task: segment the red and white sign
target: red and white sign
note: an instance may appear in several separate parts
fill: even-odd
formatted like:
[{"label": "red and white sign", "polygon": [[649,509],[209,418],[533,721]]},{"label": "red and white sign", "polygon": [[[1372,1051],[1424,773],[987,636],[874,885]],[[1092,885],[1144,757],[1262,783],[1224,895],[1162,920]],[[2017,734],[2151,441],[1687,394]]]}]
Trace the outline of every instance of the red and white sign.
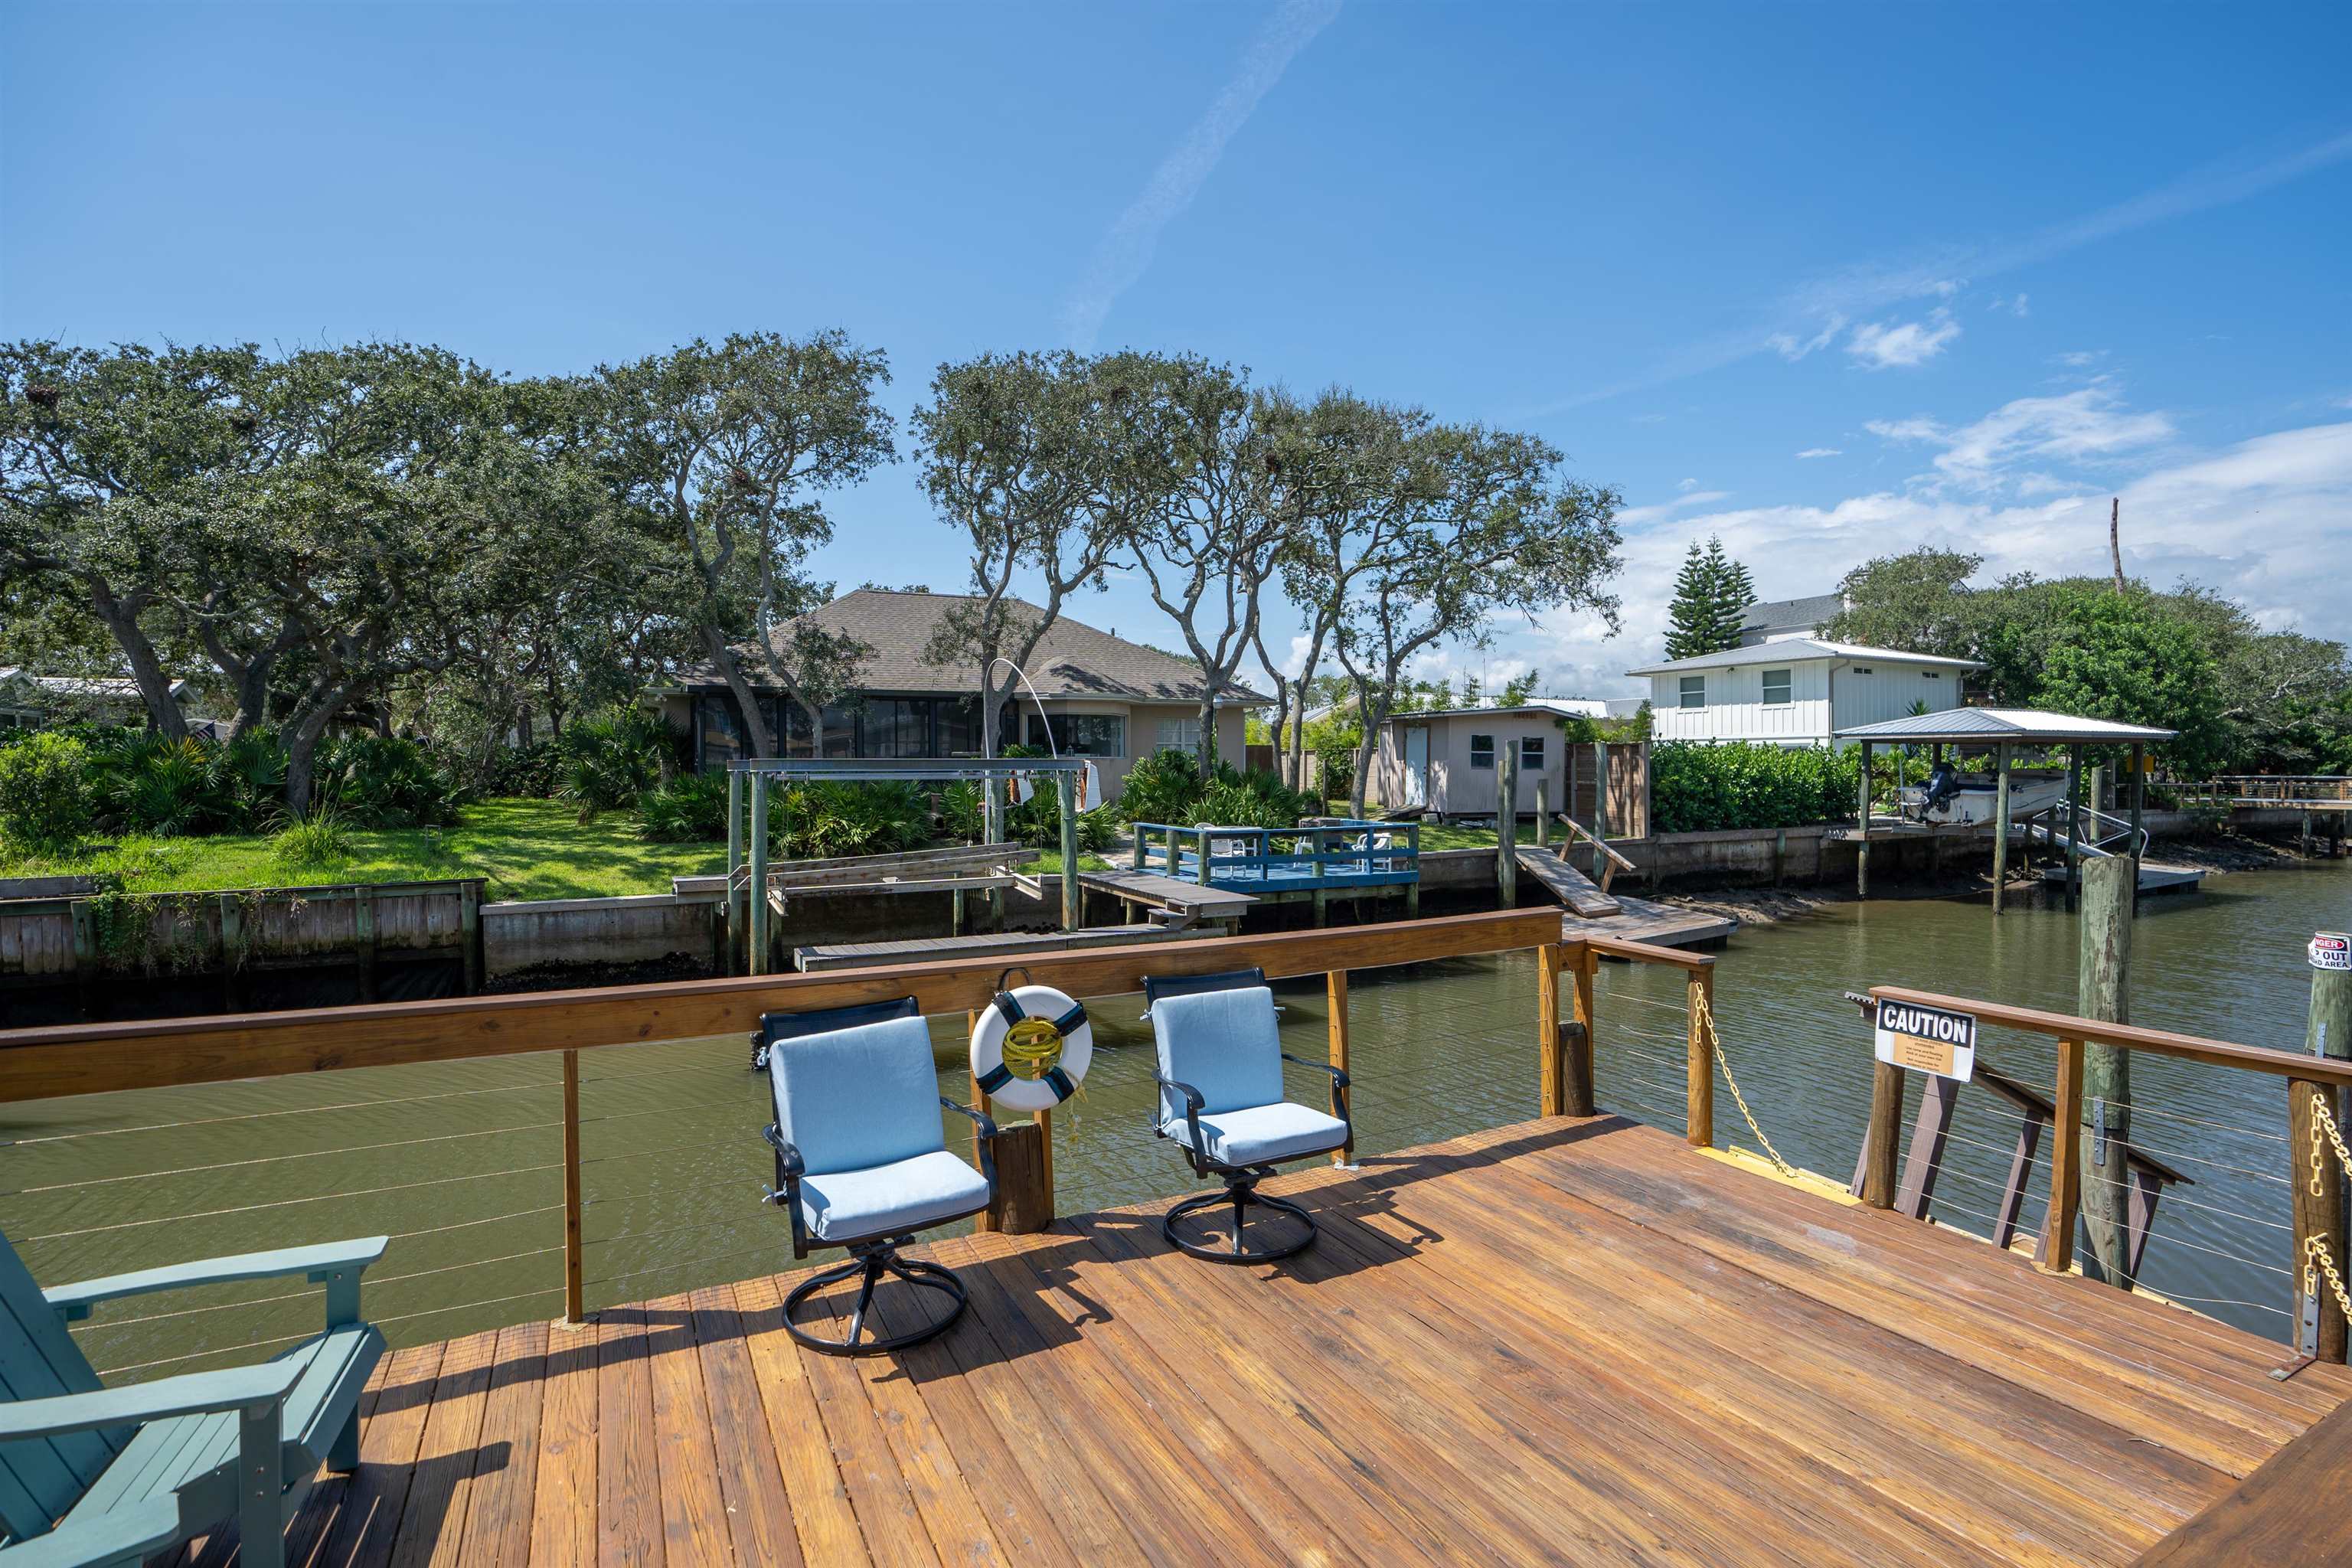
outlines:
[{"label": "red and white sign", "polygon": [[2352,936],[2336,932],[2318,932],[2314,935],[2308,946],[2309,962],[2312,967],[2326,970],[2352,970]]}]

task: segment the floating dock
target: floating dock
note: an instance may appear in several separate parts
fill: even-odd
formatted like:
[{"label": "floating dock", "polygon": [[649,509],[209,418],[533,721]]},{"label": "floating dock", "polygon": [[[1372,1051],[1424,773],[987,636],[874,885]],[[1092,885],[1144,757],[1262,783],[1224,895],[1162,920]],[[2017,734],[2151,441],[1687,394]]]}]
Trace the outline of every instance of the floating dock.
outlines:
[{"label": "floating dock", "polygon": [[[2276,1381],[2280,1347],[2189,1311],[2034,1268],[1968,1237],[1811,1194],[1630,1121],[1607,1116],[1524,1123],[1271,1183],[1317,1213],[1318,1246],[1275,1268],[1216,1268],[1171,1251],[1150,1205],[1076,1216],[1034,1236],[966,1236],[915,1249],[961,1270],[971,1307],[951,1332],[900,1354],[852,1363],[797,1350],[779,1321],[787,1273],[603,1311],[581,1329],[533,1322],[389,1355],[364,1399],[360,1471],[323,1481],[292,1525],[289,1561],[701,1564],[1333,1563],[1958,1564],[2332,1561],[2346,1542],[2339,1484],[2352,1440],[2352,1369],[2319,1363]],[[184,1560],[224,1562],[234,1541],[216,1535]]]}]

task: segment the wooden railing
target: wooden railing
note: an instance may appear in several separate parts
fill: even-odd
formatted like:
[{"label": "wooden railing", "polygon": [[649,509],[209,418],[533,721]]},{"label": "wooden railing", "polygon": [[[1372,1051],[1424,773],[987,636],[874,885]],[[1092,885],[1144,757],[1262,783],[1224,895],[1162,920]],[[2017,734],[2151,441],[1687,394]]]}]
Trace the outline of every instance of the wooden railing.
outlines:
[{"label": "wooden railing", "polygon": [[[1868,996],[1973,1015],[1979,1023],[2045,1037],[2056,1044],[2057,1068],[2048,1119],[2052,1126],[2048,1202],[2037,1254],[2038,1266],[2053,1272],[2067,1272],[2074,1265],[2077,1224],[2083,1210],[2082,1134],[2085,1123],[2084,1055],[2086,1046],[2101,1045],[2280,1079],[2286,1087],[2287,1176],[2294,1193],[2290,1274],[2302,1279],[2306,1247],[2315,1237],[2341,1269],[2347,1259],[2346,1211],[2341,1180],[2311,1181],[2317,1106],[2337,1116],[2343,1090],[2352,1087],[2352,1061],[2255,1046],[1892,985],[1877,985]],[[1893,1209],[1902,1188],[1897,1173],[1906,1072],[1883,1062],[1876,1063],[1859,1184],[1864,1203]],[[2318,1290],[2316,1345],[2320,1360],[2346,1361],[2347,1321],[2326,1286]],[[2333,1171],[2333,1159],[2322,1158],[2322,1168]]]},{"label": "wooden railing", "polygon": [[[1332,888],[1398,885],[1419,879],[1419,824],[1346,821],[1287,829],[1203,825],[1185,826],[1136,822],[1131,868],[1222,888],[1297,891],[1318,883]],[[1183,862],[1188,847],[1194,857],[1189,869]]]},{"label": "wooden railing", "polygon": [[[1634,871],[1634,863],[1585,826],[1564,814],[1555,814],[1553,820],[1568,828],[1572,839],[1580,838],[1590,843],[1592,848],[1593,879],[1604,893],[1608,891],[1617,870]],[[1545,842],[1539,834],[1538,844]]]},{"label": "wooden railing", "polygon": [[[864,971],[729,979],[299,1011],[0,1031],[0,1104],[331,1071],[561,1052],[562,1070],[562,1239],[565,1310],[576,1321],[583,1314],[580,1051],[749,1033],[766,1012],[814,1009],[912,995],[925,1016],[963,1014],[988,1005],[1005,973],[1002,960],[965,958]],[[1595,973],[1603,955],[1684,970],[1691,996],[1711,994],[1713,958],[1600,935],[1564,942],[1559,911],[1547,908],[1322,930],[1042,954],[1024,964],[1032,981],[1082,997],[1135,993],[1144,974],[1179,975],[1258,966],[1274,980],[1323,974],[1330,1000],[1329,1059],[1349,1066],[1348,974],[1350,971],[1532,950],[1538,954],[1539,1102],[1544,1115],[1594,1113]],[[1043,1120],[1007,1131],[1028,1142],[1000,1155],[1003,1167],[1024,1173],[1026,1190],[1008,1194],[999,1216],[1032,1229],[1053,1219],[1051,1123]],[[1712,1143],[1712,1067],[1695,1009],[1689,1034],[1688,1142],[1701,1148]],[[1562,980],[1569,982],[1570,1017],[1561,1018]]]}]

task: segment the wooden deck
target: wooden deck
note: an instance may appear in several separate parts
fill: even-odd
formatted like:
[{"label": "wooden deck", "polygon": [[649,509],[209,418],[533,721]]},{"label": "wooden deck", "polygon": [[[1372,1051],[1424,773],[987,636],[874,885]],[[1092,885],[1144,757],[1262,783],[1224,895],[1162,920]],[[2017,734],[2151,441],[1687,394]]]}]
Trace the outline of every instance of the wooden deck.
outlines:
[{"label": "wooden deck", "polygon": [[1150,871],[1118,869],[1080,872],[1080,881],[1085,887],[1124,900],[1172,912],[1194,921],[1238,920],[1258,900],[1251,894],[1207,886]]},{"label": "wooden deck", "polygon": [[1590,935],[1612,937],[1665,947],[1685,947],[1727,939],[1738,930],[1738,921],[1714,913],[1670,905],[1623,893],[1611,895],[1621,907],[1618,914],[1589,918],[1563,910],[1563,934],[1569,941]]},{"label": "wooden deck", "polygon": [[358,1477],[326,1482],[294,1527],[295,1563],[1682,1563],[1843,1564],[2128,1562],[2218,1501],[2352,1393],[2352,1372],[2323,1365],[2275,1383],[2278,1348],[2179,1310],[2053,1275],[1954,1233],[1808,1194],[1621,1120],[1534,1122],[1280,1182],[1320,1212],[1320,1246],[1277,1268],[1221,1268],[1171,1253],[1146,1209],[1080,1216],[1040,1236],[951,1238],[929,1250],[964,1272],[973,1304],[950,1334],[898,1358],[852,1363],[800,1353],[780,1330],[777,1276],[608,1312],[586,1330],[532,1325],[394,1353],[368,1399]]}]

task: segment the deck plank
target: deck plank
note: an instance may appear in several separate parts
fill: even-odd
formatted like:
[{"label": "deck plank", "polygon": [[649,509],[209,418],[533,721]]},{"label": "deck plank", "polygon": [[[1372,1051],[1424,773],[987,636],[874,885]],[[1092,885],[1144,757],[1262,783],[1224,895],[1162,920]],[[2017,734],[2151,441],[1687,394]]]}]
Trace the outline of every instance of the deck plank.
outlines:
[{"label": "deck plank", "polygon": [[[1339,1568],[1379,1563],[1943,1564],[2296,1561],[2336,1526],[2302,1517],[2339,1492],[2352,1451],[2351,1370],[2312,1366],[2284,1384],[2267,1376],[2283,1348],[2172,1307],[2051,1275],[1957,1232],[1836,1203],[1686,1149],[1672,1135],[1605,1115],[1531,1122],[1276,1179],[1319,1218],[1319,1245],[1277,1267],[1216,1268],[1168,1247],[1153,1204],[1067,1218],[1041,1235],[946,1237],[917,1250],[959,1269],[971,1303],[949,1333],[901,1354],[853,1362],[802,1351],[782,1330],[780,1275],[605,1312],[592,1329],[529,1324],[389,1356],[364,1397],[362,1473],[320,1486],[289,1533],[302,1563],[894,1563],[1154,1564],[1298,1563]],[[837,1325],[855,1287],[845,1283],[812,1307],[816,1323]],[[184,1559],[225,1561],[235,1533],[215,1531]],[[885,1300],[879,1326],[903,1330],[914,1303]]]}]

